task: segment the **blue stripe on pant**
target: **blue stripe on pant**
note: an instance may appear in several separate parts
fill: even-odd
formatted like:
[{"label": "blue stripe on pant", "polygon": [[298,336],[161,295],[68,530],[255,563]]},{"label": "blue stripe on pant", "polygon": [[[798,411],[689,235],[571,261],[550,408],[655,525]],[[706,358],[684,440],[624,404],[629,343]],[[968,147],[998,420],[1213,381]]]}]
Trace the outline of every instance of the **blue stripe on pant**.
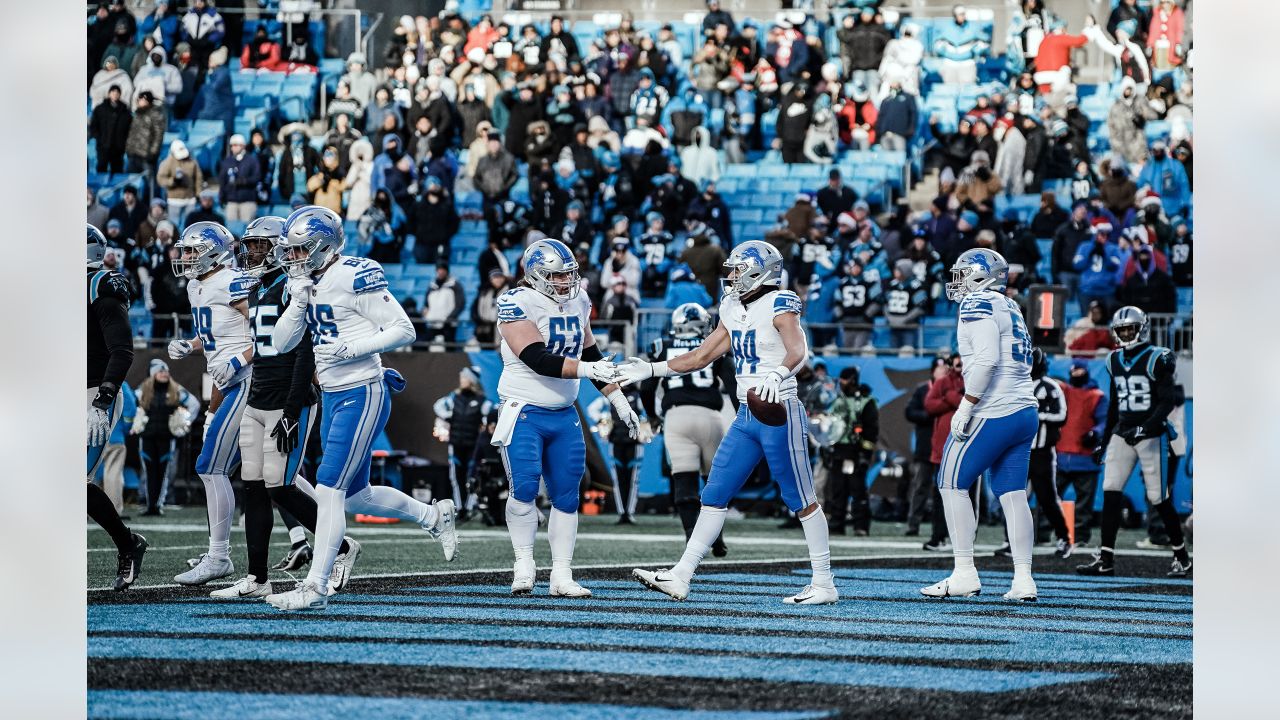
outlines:
[{"label": "blue stripe on pant", "polygon": [[555,508],[566,513],[576,513],[579,505],[579,489],[585,470],[585,455],[586,447],[580,420],[574,405],[561,409],[550,409],[526,405],[515,422],[510,443],[500,449],[507,470],[511,496],[522,502],[533,502],[537,495],[540,478],[545,479],[548,494]]},{"label": "blue stripe on pant", "polygon": [[383,382],[379,380],[370,384],[337,392],[323,392],[322,397],[322,418],[321,431],[323,455],[316,479],[318,484],[341,490],[349,497],[368,486],[373,443],[386,424],[391,408],[390,394]]},{"label": "blue stripe on pant", "polygon": [[791,511],[797,512],[817,501],[808,453],[808,427],[807,416],[801,403],[795,399],[783,400],[788,414],[788,422],[782,426],[767,426],[754,417],[743,402],[716,452],[709,477],[701,497],[703,505],[724,508],[735,497],[760,460],[764,458],[786,504]]},{"label": "blue stripe on pant", "polygon": [[[299,431],[299,440],[297,445],[287,457],[282,484],[284,486],[289,486],[293,483],[304,456],[308,438],[311,431],[311,422],[313,414],[313,405],[303,407],[298,421]],[[275,439],[268,436],[266,442],[275,442]]]},{"label": "blue stripe on pant", "polygon": [[204,444],[196,462],[196,470],[197,474],[229,475],[240,462],[240,452],[238,442],[241,420],[248,396],[248,379],[223,391],[223,399],[216,412],[207,421],[209,425]]},{"label": "blue stripe on pant", "polygon": [[1026,490],[1031,446],[1038,428],[1038,415],[1035,407],[1028,407],[1001,418],[974,418],[975,429],[968,439],[960,441],[950,435],[945,444],[938,474],[939,488],[956,488],[968,490],[978,476],[988,470],[990,487],[997,497],[1012,491]]}]

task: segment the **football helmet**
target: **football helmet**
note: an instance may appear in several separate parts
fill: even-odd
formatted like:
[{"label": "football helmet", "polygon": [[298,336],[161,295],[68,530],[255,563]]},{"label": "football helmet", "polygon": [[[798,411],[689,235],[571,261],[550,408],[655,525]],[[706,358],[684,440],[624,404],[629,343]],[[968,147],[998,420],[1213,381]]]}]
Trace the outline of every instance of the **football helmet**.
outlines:
[{"label": "football helmet", "polygon": [[526,280],[531,288],[558,302],[563,302],[576,298],[580,290],[579,266],[568,246],[558,239],[545,238],[532,243],[525,251],[522,261]]},{"label": "football helmet", "polygon": [[278,266],[274,249],[283,232],[285,219],[278,216],[265,216],[256,219],[248,225],[241,239],[236,256],[239,268],[253,277],[260,277]]},{"label": "football helmet", "polygon": [[961,254],[951,268],[952,281],[946,284],[946,293],[949,300],[956,302],[971,293],[989,289],[1002,292],[1007,284],[1008,270],[1008,263],[998,252],[984,248],[974,248]]},{"label": "football helmet", "polygon": [[1126,348],[1147,342],[1149,338],[1149,325],[1146,313],[1134,306],[1125,306],[1116,311],[1110,323],[1111,332],[1119,347]]},{"label": "football helmet", "polygon": [[723,292],[727,295],[736,295],[740,297],[764,285],[780,286],[782,273],[783,259],[779,251],[771,245],[763,241],[751,240],[740,244],[733,249],[723,266],[728,271],[728,277],[722,279]]},{"label": "football helmet", "polygon": [[304,277],[322,269],[334,258],[340,255],[345,245],[345,235],[342,219],[330,209],[313,205],[299,208],[290,214],[285,223],[274,249],[275,258],[290,277]]},{"label": "football helmet", "polygon": [[702,306],[696,303],[690,302],[678,306],[673,312],[671,318],[671,331],[674,336],[683,338],[700,337],[705,337],[711,328],[711,316]]},{"label": "football helmet", "polygon": [[87,267],[97,269],[102,267],[107,251],[107,245],[104,234],[91,224],[87,224]]},{"label": "football helmet", "polygon": [[197,222],[188,227],[176,244],[178,251],[178,257],[172,260],[171,265],[175,275],[195,279],[219,266],[233,263],[233,253],[236,241],[232,233],[223,225],[212,222]]}]

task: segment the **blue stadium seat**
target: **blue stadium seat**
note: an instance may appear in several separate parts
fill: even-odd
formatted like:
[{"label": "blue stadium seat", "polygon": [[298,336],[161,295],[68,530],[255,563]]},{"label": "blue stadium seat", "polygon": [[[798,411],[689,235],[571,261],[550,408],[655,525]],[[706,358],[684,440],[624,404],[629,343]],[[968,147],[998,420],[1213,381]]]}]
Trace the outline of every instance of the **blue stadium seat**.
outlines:
[{"label": "blue stadium seat", "polygon": [[388,281],[397,280],[402,277],[404,268],[405,266],[401,264],[392,264],[384,263],[382,265],[384,274]]},{"label": "blue stadium seat", "polygon": [[418,279],[425,278],[429,280],[434,277],[435,267],[433,264],[415,264],[413,265],[405,266],[403,273],[404,278],[409,279]]}]

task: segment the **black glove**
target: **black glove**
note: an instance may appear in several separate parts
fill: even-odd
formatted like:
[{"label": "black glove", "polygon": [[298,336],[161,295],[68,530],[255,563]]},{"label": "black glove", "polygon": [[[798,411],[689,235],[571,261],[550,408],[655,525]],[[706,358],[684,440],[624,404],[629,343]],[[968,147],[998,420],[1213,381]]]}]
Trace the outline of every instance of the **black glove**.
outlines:
[{"label": "black glove", "polygon": [[277,423],[271,433],[271,437],[275,439],[278,452],[284,455],[290,454],[299,444],[299,418],[292,418],[283,414],[281,418]]},{"label": "black glove", "polygon": [[1099,466],[1103,464],[1106,447],[1102,444],[1099,444],[1093,451],[1091,455],[1092,461]]},{"label": "black glove", "polygon": [[1100,438],[1098,433],[1094,430],[1090,430],[1083,437],[1082,445],[1087,446],[1098,446]]},{"label": "black glove", "polygon": [[111,407],[119,391],[119,387],[113,383],[109,382],[104,382],[99,385],[97,394],[92,402],[92,406],[102,410],[109,410]]}]

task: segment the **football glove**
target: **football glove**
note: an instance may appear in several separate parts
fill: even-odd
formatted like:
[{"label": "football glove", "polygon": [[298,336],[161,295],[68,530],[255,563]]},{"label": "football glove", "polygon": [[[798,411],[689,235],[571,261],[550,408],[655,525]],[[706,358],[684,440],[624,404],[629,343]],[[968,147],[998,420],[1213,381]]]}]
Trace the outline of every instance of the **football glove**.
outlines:
[{"label": "football glove", "polygon": [[244,366],[240,356],[233,356],[231,360],[219,367],[216,367],[209,371],[213,381],[218,387],[225,388],[233,380],[235,376]]},{"label": "football glove", "polygon": [[272,431],[271,436],[275,441],[278,452],[283,455],[289,455],[299,445],[299,429],[300,423],[298,418],[292,418],[283,414]]},{"label": "football glove", "polygon": [[322,360],[329,363],[335,363],[345,361],[356,357],[356,353],[350,349],[348,345],[340,340],[336,342],[330,342],[319,344],[314,346],[313,351],[317,362]]},{"label": "football glove", "polygon": [[638,435],[637,439],[644,444],[648,444],[654,439],[655,431],[650,421],[645,420],[639,423]]},{"label": "football glove", "polygon": [[87,445],[91,447],[98,447],[104,445],[107,441],[111,427],[110,414],[105,410],[95,406],[91,406],[88,413],[87,430]]},{"label": "football glove", "polygon": [[618,382],[621,376],[617,365],[611,361],[603,360],[593,362],[579,361],[577,365],[576,377],[606,384]]},{"label": "football glove", "polygon": [[632,357],[617,365],[621,378],[618,384],[623,387],[657,377],[667,377],[671,375],[666,362],[653,363],[637,357]]},{"label": "football glove", "polygon": [[970,428],[974,404],[965,397],[961,402],[954,414],[951,423],[951,433],[953,437],[960,441],[967,440],[970,436]]},{"label": "football glove", "polygon": [[175,360],[182,359],[190,355],[194,349],[192,343],[183,339],[175,339],[169,343],[167,348],[169,357]]},{"label": "football glove", "polygon": [[629,438],[636,440],[639,436],[640,420],[623,393],[619,390],[615,390],[608,395],[608,399],[612,405],[620,420],[627,428]]},{"label": "football glove", "polygon": [[289,295],[291,304],[304,307],[309,304],[310,296],[314,287],[313,281],[308,277],[293,277],[287,282],[286,289]]},{"label": "football glove", "polygon": [[755,390],[761,401],[768,403],[775,403],[779,402],[780,394],[780,387],[785,378],[785,375],[782,368],[777,368],[768,372],[762,382],[756,386]]},{"label": "football glove", "polygon": [[1106,448],[1105,444],[1100,444],[1091,452],[1091,458],[1094,464],[1100,465],[1104,464]]}]

